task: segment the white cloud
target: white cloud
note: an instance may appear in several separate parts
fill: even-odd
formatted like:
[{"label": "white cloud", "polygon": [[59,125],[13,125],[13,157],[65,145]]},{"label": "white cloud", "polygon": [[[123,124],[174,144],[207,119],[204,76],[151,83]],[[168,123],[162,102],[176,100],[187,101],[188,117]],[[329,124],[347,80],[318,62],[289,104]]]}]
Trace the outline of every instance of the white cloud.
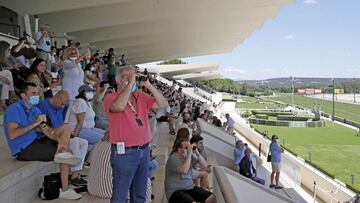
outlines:
[{"label": "white cloud", "polygon": [[318,3],[317,0],[304,0],[303,3],[306,4],[314,4]]},{"label": "white cloud", "polygon": [[289,34],[284,37],[284,38],[288,40],[291,40],[295,38],[295,35],[293,34]]}]

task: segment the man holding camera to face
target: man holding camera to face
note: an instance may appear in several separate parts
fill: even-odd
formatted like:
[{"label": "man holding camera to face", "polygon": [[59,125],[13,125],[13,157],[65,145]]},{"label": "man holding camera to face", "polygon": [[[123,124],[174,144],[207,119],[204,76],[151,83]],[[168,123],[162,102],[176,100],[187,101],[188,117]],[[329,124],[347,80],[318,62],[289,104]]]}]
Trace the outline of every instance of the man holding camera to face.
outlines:
[{"label": "man holding camera to face", "polygon": [[[113,203],[125,203],[127,199],[129,189],[130,191],[130,202],[145,202],[147,181],[149,169],[149,163],[150,153],[149,144],[152,138],[151,131],[148,119],[148,114],[151,109],[159,109],[168,107],[168,102],[164,97],[149,81],[146,77],[138,77],[138,82],[136,79],[136,72],[135,68],[129,66],[125,66],[118,69],[116,74],[117,92],[108,94],[104,100],[104,108],[109,124],[109,128],[111,147],[111,164],[113,171],[113,191],[111,201]],[[141,91],[137,91],[137,83],[147,89],[154,96],[151,96]]]},{"label": "man holding camera to face", "polygon": [[50,26],[47,24],[43,24],[41,27],[39,32],[35,33],[36,48],[37,54],[37,58],[39,58],[43,59],[46,63],[47,70],[51,71],[50,70],[51,68],[50,51],[51,53],[52,40],[55,38],[54,34],[53,32],[50,36],[49,30]]}]

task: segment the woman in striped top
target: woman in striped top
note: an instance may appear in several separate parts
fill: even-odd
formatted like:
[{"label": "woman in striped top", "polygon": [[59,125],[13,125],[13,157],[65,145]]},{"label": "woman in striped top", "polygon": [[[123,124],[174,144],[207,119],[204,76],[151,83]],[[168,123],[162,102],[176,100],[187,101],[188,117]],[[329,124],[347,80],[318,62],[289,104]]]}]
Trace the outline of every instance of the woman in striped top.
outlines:
[{"label": "woman in striped top", "polygon": [[[96,145],[92,151],[91,161],[91,165],[88,177],[88,192],[92,195],[98,197],[111,199],[112,195],[112,186],[113,188],[112,180],[112,169],[110,163],[111,144],[109,141],[109,134],[107,131],[101,142]],[[146,195],[146,203],[151,203],[151,195],[152,191],[150,178],[148,179]]]}]

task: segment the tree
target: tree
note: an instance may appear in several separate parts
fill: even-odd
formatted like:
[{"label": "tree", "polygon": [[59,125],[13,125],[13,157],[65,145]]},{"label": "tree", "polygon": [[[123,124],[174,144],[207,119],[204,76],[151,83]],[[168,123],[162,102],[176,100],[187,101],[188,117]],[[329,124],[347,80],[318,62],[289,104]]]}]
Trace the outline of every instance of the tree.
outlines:
[{"label": "tree", "polygon": [[171,60],[166,60],[160,63],[160,65],[175,64],[188,64],[180,59],[169,59]]}]

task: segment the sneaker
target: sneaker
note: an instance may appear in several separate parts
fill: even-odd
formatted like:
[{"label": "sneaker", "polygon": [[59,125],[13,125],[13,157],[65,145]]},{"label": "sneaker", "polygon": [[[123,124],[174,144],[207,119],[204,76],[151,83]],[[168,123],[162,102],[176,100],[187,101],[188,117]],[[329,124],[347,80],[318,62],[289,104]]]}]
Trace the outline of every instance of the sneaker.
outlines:
[{"label": "sneaker", "polygon": [[283,187],[281,186],[275,186],[275,189],[283,189]]},{"label": "sneaker", "polygon": [[273,188],[276,186],[274,184],[269,184],[271,185],[268,187]]},{"label": "sneaker", "polygon": [[75,156],[69,152],[63,152],[55,154],[54,160],[56,163],[60,163],[64,164],[73,165],[71,166],[79,164],[81,162],[81,158]]},{"label": "sneaker", "polygon": [[75,200],[79,199],[83,196],[75,192],[72,188],[69,188],[67,189],[64,191],[63,192],[61,188],[60,190],[59,197],[60,199]]},{"label": "sneaker", "polygon": [[78,186],[83,186],[87,185],[88,182],[84,179],[80,177],[76,177],[78,178],[70,179],[70,183],[75,186],[80,187]]}]

